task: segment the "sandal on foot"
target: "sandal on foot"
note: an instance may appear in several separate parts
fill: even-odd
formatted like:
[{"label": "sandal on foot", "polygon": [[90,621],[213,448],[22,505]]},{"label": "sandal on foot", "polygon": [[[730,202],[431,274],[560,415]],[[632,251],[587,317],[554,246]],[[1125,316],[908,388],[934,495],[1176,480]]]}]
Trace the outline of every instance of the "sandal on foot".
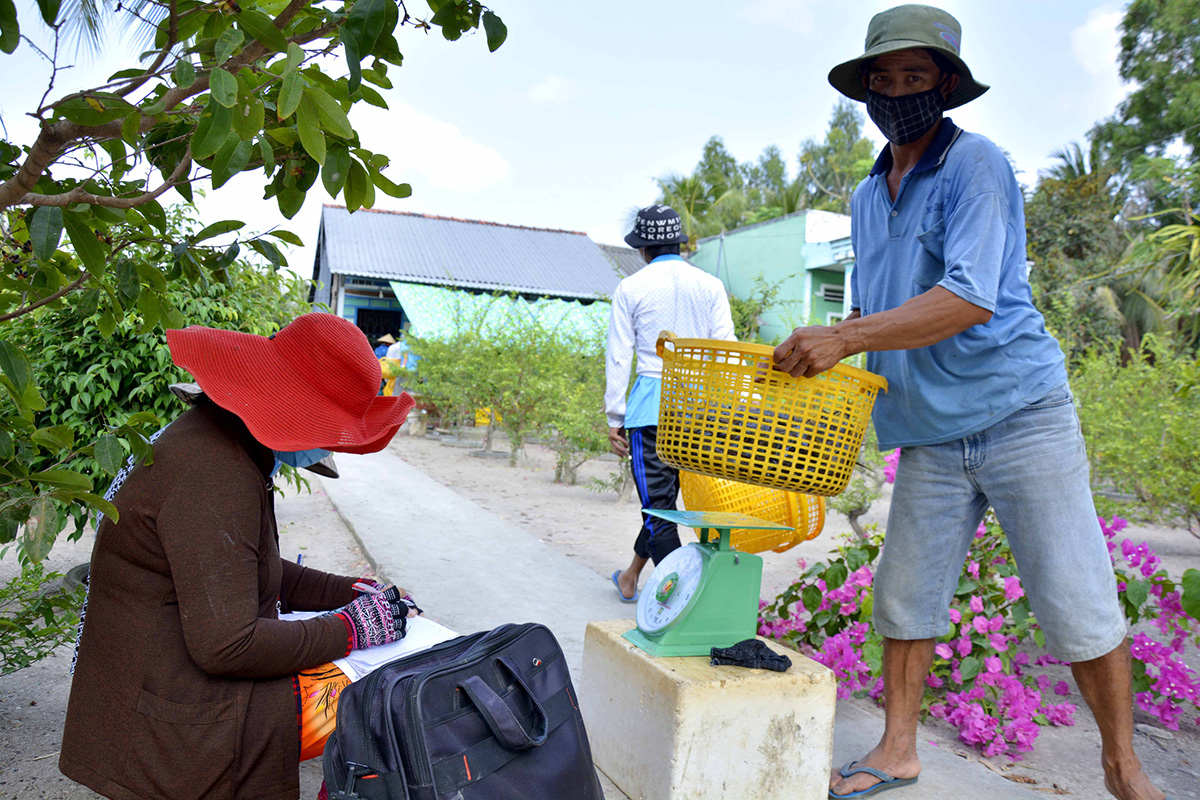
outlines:
[{"label": "sandal on foot", "polygon": [[864,773],[878,778],[880,782],[863,790],[842,795],[834,793],[831,788],[828,793],[828,798],[852,798],[868,796],[877,792],[909,785],[916,783],[918,779],[917,777],[902,779],[891,776],[880,770],[864,766],[857,766],[858,762],[852,761],[839,768],[838,772],[844,778],[855,774]]},{"label": "sandal on foot", "polygon": [[617,570],[612,574],[611,579],[618,593],[620,600],[625,603],[637,603],[640,593],[636,588],[633,597],[626,597],[622,591],[619,582],[620,570]]}]

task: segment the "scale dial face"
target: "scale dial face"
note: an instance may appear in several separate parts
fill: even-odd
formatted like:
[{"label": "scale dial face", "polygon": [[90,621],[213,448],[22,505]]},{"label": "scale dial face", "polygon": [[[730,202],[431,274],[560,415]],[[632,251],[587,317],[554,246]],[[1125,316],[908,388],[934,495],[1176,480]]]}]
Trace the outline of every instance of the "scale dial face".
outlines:
[{"label": "scale dial face", "polygon": [[689,544],[673,551],[657,565],[641,593],[637,608],[637,626],[643,633],[652,634],[664,631],[676,622],[685,613],[701,587],[707,562],[707,555],[698,544]]}]

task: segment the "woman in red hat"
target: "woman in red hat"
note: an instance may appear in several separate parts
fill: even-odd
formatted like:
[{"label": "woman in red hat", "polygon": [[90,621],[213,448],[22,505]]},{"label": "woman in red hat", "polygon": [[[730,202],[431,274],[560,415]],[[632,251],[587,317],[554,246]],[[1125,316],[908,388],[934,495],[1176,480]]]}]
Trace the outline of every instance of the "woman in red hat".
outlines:
[{"label": "woman in red hat", "polygon": [[[113,500],[121,517],[100,523],[91,564],[86,620],[82,630],[59,764],[63,774],[110,798],[182,800],[189,798],[288,800],[299,796],[302,671],[312,682],[314,669],[357,649],[400,639],[415,608],[400,588],[354,586],[361,579],[321,573],[280,558],[270,479],[281,462],[304,467],[328,452],[371,453],[386,447],[414,404],[410,395],[377,396],[381,370],[365,336],[353,324],[327,313],[304,314],[270,338],[200,327],[166,332],[174,363],[193,374],[204,396],[160,433],[152,462],[131,469]],[[280,611],[333,611],[301,622],[279,620]]]}]

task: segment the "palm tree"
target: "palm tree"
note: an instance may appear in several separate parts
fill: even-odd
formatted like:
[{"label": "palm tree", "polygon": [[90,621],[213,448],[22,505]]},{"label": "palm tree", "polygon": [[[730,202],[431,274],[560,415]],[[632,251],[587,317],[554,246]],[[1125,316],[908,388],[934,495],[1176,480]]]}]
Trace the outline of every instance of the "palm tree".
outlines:
[{"label": "palm tree", "polygon": [[669,205],[679,213],[688,242],[684,247],[687,251],[695,250],[695,244],[699,238],[720,232],[726,228],[721,219],[725,214],[740,217],[740,213],[745,204],[745,198],[741,191],[707,183],[697,175],[684,176],[677,174],[672,174],[657,180],[661,194],[659,202]]},{"label": "palm tree", "polygon": [[95,55],[101,51],[104,36],[117,20],[119,14],[120,26],[125,30],[135,29],[131,44],[142,49],[153,39],[158,24],[167,13],[168,8],[165,4],[148,0],[65,0],[58,15],[58,21],[68,40],[74,39],[77,51],[83,49]]}]

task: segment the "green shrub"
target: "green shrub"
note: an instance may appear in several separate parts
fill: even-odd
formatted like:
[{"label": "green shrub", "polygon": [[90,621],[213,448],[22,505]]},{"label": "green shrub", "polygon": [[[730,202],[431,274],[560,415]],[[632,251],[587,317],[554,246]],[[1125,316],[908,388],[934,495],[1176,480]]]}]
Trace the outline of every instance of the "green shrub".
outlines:
[{"label": "green shrub", "polygon": [[[607,449],[607,432],[603,412],[604,374],[603,342],[600,330],[590,334],[566,331],[542,323],[535,315],[508,314],[503,325],[488,324],[489,308],[477,306],[460,316],[454,333],[438,338],[410,337],[413,353],[420,357],[414,390],[421,401],[447,411],[450,424],[474,415],[476,409],[491,409],[494,424],[507,434],[513,465],[525,443],[536,436],[545,435],[558,453],[557,477],[571,484],[581,463]],[[511,303],[512,299],[501,295],[496,297],[496,303]]]},{"label": "green shrub", "polygon": [[71,640],[78,622],[77,612],[83,597],[82,585],[64,589],[58,582],[65,577],[57,573],[47,573],[43,564],[24,562],[22,573],[0,587],[0,676],[7,675],[32,664],[48,655],[59,646]]},{"label": "green shrub", "polygon": [[[9,396],[0,396],[0,546],[14,540],[20,526],[30,519],[18,547],[35,561],[47,554],[60,531],[73,519],[72,537],[80,536],[90,508],[113,513],[98,497],[129,455],[153,458],[145,437],[183,410],[181,404],[167,390],[169,383],[192,380],[172,364],[162,328],[170,326],[167,319],[264,335],[272,333],[306,309],[306,282],[285,271],[262,269],[232,256],[219,283],[202,275],[194,284],[178,282],[165,289],[159,313],[148,318],[136,311],[117,317],[100,302],[99,291],[73,292],[58,302],[5,323],[5,342],[28,354],[28,382],[41,388],[40,408],[19,408]],[[168,255],[151,246],[129,248],[113,267],[117,274],[146,275],[169,270]],[[200,226],[181,205],[168,210],[165,222],[169,236],[187,237]],[[145,289],[133,278],[121,284],[122,301],[135,309]],[[25,476],[52,475],[58,483],[41,482],[52,490],[36,495]],[[30,437],[9,437],[5,430],[33,430]]]},{"label": "green shrub", "polygon": [[1094,486],[1102,491],[1114,491],[1133,499],[1126,510],[1143,519],[1164,524],[1181,524],[1200,536],[1200,396],[1200,370],[1193,356],[1175,351],[1167,340],[1147,335],[1141,357],[1124,364],[1117,347],[1093,350],[1081,359],[1071,382],[1077,396],[1080,420],[1087,444]]}]

